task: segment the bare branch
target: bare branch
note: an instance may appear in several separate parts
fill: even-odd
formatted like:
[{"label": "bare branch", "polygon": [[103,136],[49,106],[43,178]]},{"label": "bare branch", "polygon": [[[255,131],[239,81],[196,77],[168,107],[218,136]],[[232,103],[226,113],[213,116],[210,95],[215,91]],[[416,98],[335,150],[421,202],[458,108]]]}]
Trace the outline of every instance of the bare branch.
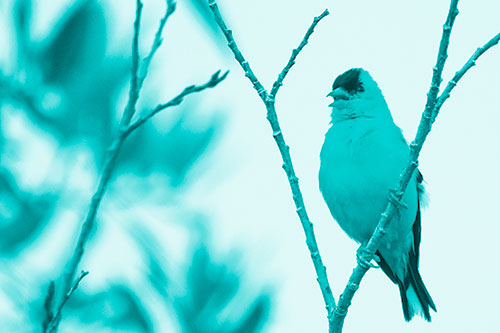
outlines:
[{"label": "bare branch", "polygon": [[[80,274],[69,291],[65,294],[63,299],[53,316],[54,320],[56,321],[51,321],[51,325],[52,326],[48,327],[48,332],[53,332],[58,328],[53,325],[58,325],[54,323],[61,321],[60,320],[61,316],[61,312],[65,304],[74,292],[78,287],[82,279],[90,273],[88,271],[84,271],[82,270]],[[48,295],[49,297],[50,293],[50,291]]]},{"label": "bare branch", "polygon": [[304,37],[298,47],[292,51],[292,54],[287,64],[283,69],[274,83],[270,93],[270,96],[274,99],[279,89],[282,85],[284,79],[293,65],[295,64],[295,60],[297,56],[307,43],[309,38],[314,31],[315,28],[319,21],[329,14],[329,12],[326,8],[323,13],[318,16],[314,18],[313,22],[307,31]]},{"label": "bare branch", "polygon": [[152,46],[148,55],[144,58],[140,68],[140,72],[138,80],[138,85],[139,89],[141,88],[147,75],[151,61],[154,55],[162,43],[162,33],[165,25],[169,17],[175,12],[176,6],[176,2],[173,0],[166,0],[167,7],[165,13],[163,17],[160,21],[159,26],[156,32],[154,40]]},{"label": "bare branch", "polygon": [[138,75],[140,55],[139,54],[139,40],[140,24],[142,12],[143,5],[141,0],[136,0],[136,14],[134,24],[134,32],[132,46],[132,59],[131,76],[128,101],[121,120],[121,126],[127,126],[129,123],[135,112],[137,101],[139,97],[139,92],[140,88],[138,84]]},{"label": "bare branch", "polygon": [[179,105],[183,100],[185,96],[195,93],[199,92],[208,88],[213,88],[225,79],[230,71],[226,71],[222,76],[219,76],[220,70],[213,74],[209,81],[202,85],[192,85],[187,87],[180,93],[169,101],[163,104],[160,104],[153,109],[148,113],[146,115],[142,116],[128,127],[125,134],[128,135],[136,129],[142,125],[148,120],[161,111],[167,108]]},{"label": "bare branch", "polygon": [[106,152],[105,160],[97,189],[92,197],[89,208],[81,229],[75,249],[62,277],[62,281],[57,304],[57,311],[47,326],[50,332],[56,332],[61,318],[61,312],[64,305],[80,281],[87,273],[83,274],[74,283],[73,281],[91,232],[94,228],[95,220],[102,199],[106,191],[114,169],[117,157],[125,140],[132,130],[138,127],[148,119],[161,110],[167,107],[180,104],[184,96],[216,85],[226,77],[227,73],[220,77],[218,75],[220,71],[213,75],[211,80],[202,86],[192,86],[185,88],[183,92],[171,101],[167,104],[158,106],[158,110],[139,123],[137,122],[130,126],[130,122],[136,110],[136,106],[144,79],[147,74],[147,70],[152,59],[161,42],[161,33],[168,17],[175,11],[175,2],[172,0],[167,0],[167,10],[165,15],[161,22],[151,50],[148,55],[143,64],[143,69],[139,75],[139,64],[140,60],[139,51],[139,38],[140,22],[143,4],[140,0],[136,0],[136,14],[134,24],[134,32],[132,46],[132,65],[129,98],[122,117],[118,134]]},{"label": "bare branch", "polygon": [[[122,117],[120,133],[107,151],[103,169],[98,187],[92,198],[88,213],[82,225],[82,229],[79,236],[75,250],[67,268],[63,276],[62,287],[63,297],[59,302],[59,306],[64,300],[64,296],[71,287],[78,266],[84,253],[84,249],[91,231],[93,228],[96,214],[103,196],[107,188],[118,153],[126,137],[122,129],[124,125],[128,125],[132,116],[135,112],[135,106],[139,97],[138,80],[139,49],[138,42],[140,26],[140,20],[143,6],[141,1],[137,0],[136,5],[136,15],[134,23],[134,33],[132,45],[132,66],[129,98]],[[55,328],[57,330],[58,319],[54,317],[56,321]]]},{"label": "bare branch", "polygon": [[306,44],[315,27],[320,20],[328,14],[327,9],[319,16],[315,18],[298,48],[293,51],[290,60],[282,71],[269,94],[255,75],[239,49],[232,35],[232,31],[227,27],[214,0],[209,0],[208,3],[214,15],[215,20],[224,35],[235,58],[242,68],[265,105],[267,112],[267,117],[273,133],[273,137],[279,149],[283,162],[283,168],[286,174],[291,190],[297,213],[306,237],[306,242],[315,270],[327,311],[330,325],[333,312],[335,308],[335,302],[332,291],[329,284],[326,272],[326,268],[323,264],[314,232],[313,225],[310,220],[307,213],[297,177],[293,165],[288,145],[286,143],[282,132],[280,126],[275,108],[275,96],[284,78],[295,62],[296,57]]},{"label": "bare branch", "polygon": [[485,44],[481,47],[477,49],[461,69],[457,71],[453,77],[448,83],[446,87],[437,100],[433,112],[432,118],[432,122],[434,122],[443,104],[450,96],[451,92],[458,82],[465,74],[468,70],[475,66],[477,59],[489,49],[498,44],[500,40],[500,33],[491,39]]},{"label": "bare branch", "polygon": [[[377,227],[368,243],[366,248],[368,253],[372,255],[376,252],[387,229],[392,218],[399,208],[396,202],[401,200],[408,184],[414,172],[418,165],[418,157],[427,136],[431,130],[433,122],[441,106],[448,97],[451,90],[479,56],[498,42],[500,38],[500,34],[496,36],[481,48],[479,48],[459,72],[454,77],[448,84],[444,91],[438,99],[439,87],[442,77],[442,73],[447,56],[447,50],[453,24],[458,12],[457,6],[459,0],[452,0],[450,6],[445,25],[443,27],[443,32],[440,44],[436,66],[433,69],[433,75],[430,89],[427,95],[428,99],[417,131],[416,137],[410,145],[410,160],[408,165],[403,171],[396,189],[393,193],[396,200],[389,200],[388,204],[385,210],[381,215]],[[358,264],[355,268],[344,291],[341,296],[335,313],[334,324],[334,332],[341,332],[346,314],[353,297],[364,275],[368,271],[369,267]]]},{"label": "bare branch", "polygon": [[52,322],[54,316],[52,311],[55,292],[55,285],[54,281],[51,281],[48,288],[46,297],[45,298],[44,302],[45,318],[42,324],[43,332],[47,332],[49,324]]},{"label": "bare branch", "polygon": [[431,83],[429,91],[427,94],[427,100],[425,108],[426,114],[430,114],[430,113],[434,107],[439,90],[440,85],[442,80],[442,74],[444,66],[448,56],[447,51],[451,34],[451,32],[455,19],[459,12],[457,8],[458,4],[458,0],[451,0],[447,18],[443,27],[443,31],[442,36],[439,47],[437,60],[436,64],[433,68],[433,74]]},{"label": "bare branch", "polygon": [[216,22],[220,28],[228,42],[228,46],[233,53],[235,58],[243,69],[246,77],[250,80],[261,99],[265,102],[267,96],[267,92],[261,83],[257,78],[250,67],[250,66],[237,46],[235,41],[232,35],[232,31],[228,29],[221,15],[215,0],[208,0],[209,6],[213,13]]}]

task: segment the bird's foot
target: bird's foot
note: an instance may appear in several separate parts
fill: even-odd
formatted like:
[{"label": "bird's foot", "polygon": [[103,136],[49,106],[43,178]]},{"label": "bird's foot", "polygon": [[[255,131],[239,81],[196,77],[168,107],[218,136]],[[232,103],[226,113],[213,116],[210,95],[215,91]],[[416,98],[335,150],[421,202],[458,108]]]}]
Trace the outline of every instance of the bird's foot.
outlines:
[{"label": "bird's foot", "polygon": [[379,268],[379,266],[372,263],[371,262],[372,259],[376,261],[376,262],[380,262],[380,258],[375,254],[368,251],[367,248],[362,245],[361,245],[356,252],[356,255],[357,263],[361,266],[368,269],[371,268]]},{"label": "bird's foot", "polygon": [[398,199],[397,195],[396,194],[396,190],[392,189],[389,192],[389,200],[393,203],[399,208],[409,209],[408,208],[408,207],[402,200]]}]

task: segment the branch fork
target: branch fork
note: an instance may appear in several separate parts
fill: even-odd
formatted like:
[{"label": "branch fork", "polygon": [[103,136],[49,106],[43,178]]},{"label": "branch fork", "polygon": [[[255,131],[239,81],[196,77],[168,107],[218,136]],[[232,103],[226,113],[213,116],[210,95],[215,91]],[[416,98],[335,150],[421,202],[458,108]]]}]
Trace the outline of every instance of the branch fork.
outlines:
[{"label": "branch fork", "polygon": [[[221,70],[214,73],[206,83],[199,85],[193,85],[186,87],[183,91],[166,103],[160,104],[148,113],[139,117],[135,122],[131,123],[136,111],[136,107],[142,86],[146,77],[152,60],[162,41],[162,32],[169,17],[175,12],[176,2],[172,0],[166,0],[166,11],[159,24],[151,49],[140,65],[139,44],[139,38],[140,24],[143,5],[141,0],[136,0],[136,13],[134,23],[134,33],[132,43],[132,60],[129,97],[121,119],[118,134],[107,150],[102,172],[97,189],[92,198],[88,212],[79,235],[76,247],[61,279],[58,297],[54,297],[54,292],[49,287],[46,304],[46,319],[43,324],[44,332],[57,332],[61,317],[62,310],[66,302],[76,289],[81,281],[89,272],[83,272],[75,281],[74,278],[90,235],[95,223],[95,219],[101,202],[113,173],[117,157],[126,138],[135,130],[160,111],[180,104],[187,95],[200,92],[206,89],[215,87],[227,77],[228,71],[221,75]],[[52,315],[52,300],[56,301],[55,306],[57,310],[55,315]]]}]

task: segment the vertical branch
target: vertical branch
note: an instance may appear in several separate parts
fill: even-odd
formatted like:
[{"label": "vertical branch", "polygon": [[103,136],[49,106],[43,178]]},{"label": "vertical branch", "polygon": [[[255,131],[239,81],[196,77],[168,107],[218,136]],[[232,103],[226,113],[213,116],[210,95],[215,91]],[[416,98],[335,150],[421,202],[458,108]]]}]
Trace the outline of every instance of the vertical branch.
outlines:
[{"label": "vertical branch", "polygon": [[[378,248],[390,222],[393,216],[399,208],[399,203],[402,198],[406,188],[414,172],[418,165],[418,160],[419,154],[437,116],[442,105],[450,95],[451,91],[470,68],[474,66],[477,59],[489,49],[499,43],[500,39],[500,33],[495,36],[484,45],[476,50],[470,58],[448,83],[446,87],[438,98],[439,86],[442,80],[442,73],[447,56],[447,50],[452,27],[458,12],[457,8],[458,0],[452,0],[445,25],[443,27],[443,32],[440,44],[436,66],[433,69],[433,75],[430,89],[427,95],[427,101],[417,132],[416,137],[410,145],[410,160],[408,165],[401,174],[400,179],[394,194],[394,198],[390,199],[385,211],[381,215],[377,227],[367,245],[367,250],[372,256]],[[347,285],[339,300],[334,319],[334,332],[341,332],[346,314],[353,297],[364,275],[370,267],[357,265],[354,269]]]},{"label": "vertical branch", "polygon": [[298,47],[294,49],[290,58],[287,64],[283,69],[274,83],[270,93],[268,93],[251,69],[250,66],[239,49],[232,35],[232,31],[228,29],[214,0],[209,0],[208,3],[214,15],[215,20],[224,35],[235,58],[240,65],[265,105],[267,112],[267,118],[271,127],[274,139],[280,152],[283,162],[282,166],[286,174],[289,183],[297,213],[306,237],[306,242],[314,267],[327,311],[329,323],[331,325],[332,314],[335,307],[335,302],[332,291],[327,278],[326,269],[322,261],[314,232],[313,225],[308,216],[302,194],[300,189],[298,177],[296,176],[290,153],[290,149],[285,140],[279,123],[275,107],[275,97],[285,77],[290,69],[294,64],[297,56],[307,43],[316,26],[320,20],[329,14],[328,9],[315,18]]},{"label": "vertical branch", "polygon": [[[407,186],[418,164],[418,157],[424,142],[432,127],[431,116],[436,101],[442,79],[442,73],[447,57],[447,51],[452,27],[458,12],[457,6],[459,0],[451,0],[446,22],[443,26],[443,31],[440,43],[436,65],[433,68],[433,74],[430,89],[427,95],[427,101],[417,132],[415,140],[410,145],[410,161],[407,167],[403,171],[393,197],[389,202],[387,206],[380,218],[376,228],[366,247],[367,252],[373,256],[368,260],[372,259],[387,231],[387,228],[392,218],[399,208],[398,202],[402,199]],[[344,290],[339,299],[338,305],[335,311],[334,318],[333,332],[338,333],[342,332],[343,324],[353,297],[369,267],[358,263],[354,269]]]},{"label": "vertical branch", "polygon": [[151,48],[149,54],[145,57],[143,61],[140,69],[140,73],[138,79],[138,87],[140,90],[146,77],[149,69],[150,64],[154,55],[162,43],[162,33],[165,25],[168,19],[174,12],[176,8],[176,2],[173,0],[166,0],[167,9],[163,17],[160,21],[159,26],[156,32],[152,47]]},{"label": "vertical branch", "polygon": [[139,52],[139,38],[140,24],[142,12],[143,5],[141,0],[136,0],[136,14],[134,24],[134,32],[132,46],[132,60],[131,75],[128,101],[125,109],[120,123],[122,127],[128,125],[134,114],[137,101],[139,97],[139,90],[140,90],[138,82],[139,80],[138,76],[140,55]]},{"label": "vertical branch", "polygon": [[[138,0],[137,2],[136,19],[134,25],[134,34],[132,51],[133,57],[131,79],[131,85],[128,102],[123,114],[120,124],[119,133],[107,151],[97,190],[92,197],[89,209],[81,229],[75,250],[62,278],[62,285],[59,300],[56,306],[56,315],[52,316],[51,302],[47,301],[46,312],[51,319],[49,323],[43,322],[44,332],[56,332],[60,321],[63,307],[80,282],[88,273],[84,272],[73,282],[78,266],[83,256],[86,244],[94,227],[96,215],[113,173],[118,155],[125,140],[132,132],[141,126],[148,120],[162,110],[179,105],[187,95],[200,92],[206,89],[215,87],[227,77],[228,71],[221,75],[221,70],[214,73],[206,83],[199,85],[190,85],[169,101],[156,107],[131,124],[131,121],[144,79],[147,74],[147,68],[139,77],[139,58],[138,45],[139,23],[142,7],[142,3]],[[167,0],[167,13],[163,18],[151,50],[144,66],[148,67],[152,57],[159,46],[160,35],[166,20],[175,10],[175,2]],[[51,301],[52,296],[48,295],[46,299]]]},{"label": "vertical branch", "polygon": [[[123,128],[128,125],[135,111],[135,106],[139,97],[138,82],[139,50],[139,40],[140,22],[143,4],[140,0],[136,0],[136,12],[134,24],[134,32],[132,46],[132,65],[129,95],[129,99],[122,116],[120,132],[113,142],[109,149],[107,150],[103,169],[98,187],[91,200],[89,210],[85,219],[72,257],[63,275],[62,283],[58,306],[62,305],[66,293],[70,290],[76,271],[84,252],[85,245],[92,230],[95,222],[95,218],[103,196],[107,188],[118,153],[126,137]],[[55,318],[57,323],[51,327],[56,331],[60,319]]]},{"label": "vertical branch", "polygon": [[[48,319],[43,324],[44,331],[56,332],[61,319],[61,312],[66,302],[77,287],[80,281],[88,273],[83,273],[74,283],[73,281],[91,232],[94,228],[95,220],[99,207],[113,173],[118,155],[125,140],[130,133],[141,125],[155,113],[140,123],[131,128],[130,123],[135,111],[141,88],[147,73],[150,62],[161,43],[161,35],[165,24],[168,18],[175,10],[175,1],[167,0],[167,7],[165,15],[160,22],[151,50],[145,60],[141,72],[139,66],[140,59],[139,50],[139,36],[141,16],[143,4],[140,0],[136,0],[136,12],[134,24],[134,32],[132,44],[132,62],[129,97],[120,122],[119,133],[107,151],[99,183],[96,191],[92,197],[88,212],[82,226],[75,249],[62,277],[59,295],[54,304],[56,311],[52,317],[53,309],[52,305],[53,293],[47,296],[46,309]],[[171,106],[180,105],[184,96],[201,91],[207,88],[212,88],[225,79],[227,73],[219,77],[220,70],[205,84],[201,86],[190,86],[175,98],[173,102],[156,111],[157,112]]]}]

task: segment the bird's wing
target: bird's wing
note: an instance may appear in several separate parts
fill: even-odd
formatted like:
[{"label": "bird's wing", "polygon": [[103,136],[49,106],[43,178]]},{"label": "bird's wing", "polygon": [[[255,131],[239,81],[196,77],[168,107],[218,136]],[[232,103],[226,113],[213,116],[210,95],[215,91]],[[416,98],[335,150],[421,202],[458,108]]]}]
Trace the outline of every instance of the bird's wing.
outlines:
[{"label": "bird's wing", "polygon": [[413,244],[417,262],[417,266],[418,268],[419,253],[419,249],[421,238],[421,211],[420,213],[421,206],[421,202],[425,191],[423,183],[423,176],[419,169],[416,169],[417,192],[418,196],[417,214],[413,226],[414,244]]}]

